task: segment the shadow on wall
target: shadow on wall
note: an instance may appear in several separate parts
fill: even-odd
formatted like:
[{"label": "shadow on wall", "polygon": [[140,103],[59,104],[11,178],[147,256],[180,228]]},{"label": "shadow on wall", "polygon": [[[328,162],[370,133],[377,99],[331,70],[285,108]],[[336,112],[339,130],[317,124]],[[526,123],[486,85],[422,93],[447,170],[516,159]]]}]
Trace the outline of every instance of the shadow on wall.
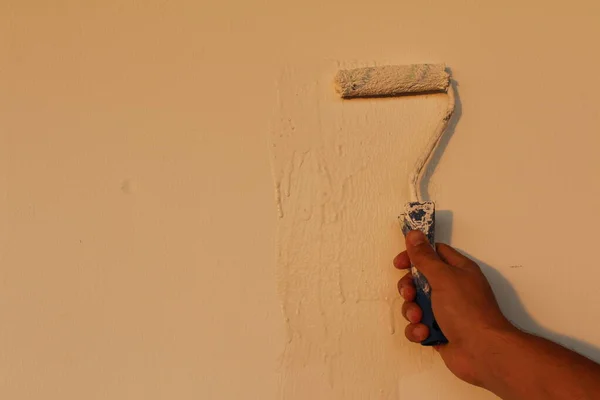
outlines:
[{"label": "shadow on wall", "polygon": [[445,243],[451,243],[452,228],[453,220],[453,212],[450,210],[435,210],[435,217],[436,220],[435,225],[435,241]]},{"label": "shadow on wall", "polygon": [[[440,160],[449,142],[454,134],[457,125],[462,115],[462,104],[458,88],[459,83],[452,78],[451,84],[454,89],[455,97],[455,106],[452,118],[432,156],[430,161],[426,167],[423,178],[420,183],[420,189],[424,199],[430,200],[428,189],[428,183]],[[452,73],[451,69],[447,68],[450,73]]]},{"label": "shadow on wall", "polygon": [[[510,283],[493,267],[461,250],[460,251],[477,262],[488,279],[492,287],[500,305],[507,318],[522,330],[550,340],[579,353],[595,361],[600,363],[600,349],[584,341],[554,332],[540,325],[526,310],[518,295]],[[453,79],[452,84],[455,91],[455,109],[454,114],[431,159],[426,168],[425,174],[421,182],[421,191],[425,199],[429,199],[428,183],[453,135],[457,125],[462,115],[462,104],[459,93],[458,82]],[[436,210],[436,242],[451,243],[453,213],[449,210]]]},{"label": "shadow on wall", "polygon": [[507,318],[523,331],[548,339],[587,357],[596,362],[600,363],[600,348],[594,346],[584,341],[552,331],[540,325],[526,310],[518,295],[510,283],[494,268],[464,251],[459,249],[464,254],[476,262],[481,268],[491,285],[502,310]]},{"label": "shadow on wall", "polygon": [[[421,180],[420,187],[424,199],[430,199],[428,188],[428,183],[440,160],[451,138],[454,134],[457,125],[462,115],[462,104],[458,88],[458,82],[452,79],[451,83],[454,89],[455,95],[455,109],[451,120],[438,145],[435,150],[429,163],[427,164],[423,179]],[[451,243],[453,214],[451,210],[436,210],[436,241],[446,243]],[[449,72],[452,73],[451,69],[448,68]]]}]

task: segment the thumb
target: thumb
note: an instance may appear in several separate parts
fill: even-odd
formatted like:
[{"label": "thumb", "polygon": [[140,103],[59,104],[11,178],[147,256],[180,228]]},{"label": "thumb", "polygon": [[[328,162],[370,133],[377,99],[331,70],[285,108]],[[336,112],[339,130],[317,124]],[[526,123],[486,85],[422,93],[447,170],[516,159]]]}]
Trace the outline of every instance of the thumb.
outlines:
[{"label": "thumb", "polygon": [[446,271],[447,266],[439,257],[425,235],[421,231],[413,230],[406,237],[406,249],[411,262],[429,281],[434,287],[436,281],[442,278]]}]

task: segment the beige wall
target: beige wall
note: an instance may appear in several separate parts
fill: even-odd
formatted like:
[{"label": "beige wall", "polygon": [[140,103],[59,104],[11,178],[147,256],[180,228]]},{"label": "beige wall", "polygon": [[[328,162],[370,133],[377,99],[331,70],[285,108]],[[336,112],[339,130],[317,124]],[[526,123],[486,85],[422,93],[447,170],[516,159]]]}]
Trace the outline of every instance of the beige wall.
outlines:
[{"label": "beige wall", "polygon": [[[0,4],[0,396],[9,399],[324,399],[407,398],[486,399],[492,396],[454,380],[430,350],[407,344],[401,334],[391,257],[403,247],[394,219],[407,197],[405,178],[410,163],[444,103],[441,96],[343,103],[332,94],[331,77],[339,66],[446,61],[458,83],[461,106],[457,126],[432,176],[428,192],[447,213],[440,237],[480,260],[508,316],[522,327],[543,334],[600,361],[596,249],[599,199],[600,79],[597,73],[600,7],[596,1],[507,1],[485,6],[482,1],[310,1],[55,1],[5,1]],[[289,196],[280,201],[286,213],[278,217],[273,186],[288,181]],[[307,151],[306,161],[292,173],[288,169]]]}]

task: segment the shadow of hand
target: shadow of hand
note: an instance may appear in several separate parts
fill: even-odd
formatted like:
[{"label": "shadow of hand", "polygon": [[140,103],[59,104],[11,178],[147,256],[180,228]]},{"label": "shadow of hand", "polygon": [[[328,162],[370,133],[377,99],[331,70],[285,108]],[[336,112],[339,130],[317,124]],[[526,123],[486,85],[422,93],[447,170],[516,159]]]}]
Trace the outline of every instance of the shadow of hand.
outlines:
[{"label": "shadow of hand", "polygon": [[490,283],[501,309],[504,314],[515,326],[524,331],[544,338],[550,340],[578,353],[600,364],[600,348],[581,340],[549,330],[538,323],[526,310],[518,295],[508,280],[495,269],[488,264],[474,257],[463,250],[457,249],[478,264]]}]

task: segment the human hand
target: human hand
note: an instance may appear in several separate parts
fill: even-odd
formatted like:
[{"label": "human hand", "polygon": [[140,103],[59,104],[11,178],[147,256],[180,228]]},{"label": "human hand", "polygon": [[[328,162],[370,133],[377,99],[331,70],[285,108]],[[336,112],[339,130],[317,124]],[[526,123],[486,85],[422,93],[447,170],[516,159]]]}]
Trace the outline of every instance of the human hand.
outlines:
[{"label": "human hand", "polygon": [[[394,258],[394,265],[400,269],[409,269],[412,261],[428,280],[432,290],[432,308],[438,324],[450,342],[446,345],[436,346],[446,365],[456,376],[465,381],[480,386],[485,367],[485,356],[509,335],[519,332],[502,314],[488,281],[477,264],[448,245],[437,244],[437,255],[421,231],[410,231],[406,238],[406,250]],[[404,334],[410,341],[418,343],[426,339],[429,333],[426,325],[420,323],[422,316],[422,311],[414,301],[416,290],[409,271],[398,283],[399,292],[405,301],[402,307],[402,314],[409,322]]]}]

